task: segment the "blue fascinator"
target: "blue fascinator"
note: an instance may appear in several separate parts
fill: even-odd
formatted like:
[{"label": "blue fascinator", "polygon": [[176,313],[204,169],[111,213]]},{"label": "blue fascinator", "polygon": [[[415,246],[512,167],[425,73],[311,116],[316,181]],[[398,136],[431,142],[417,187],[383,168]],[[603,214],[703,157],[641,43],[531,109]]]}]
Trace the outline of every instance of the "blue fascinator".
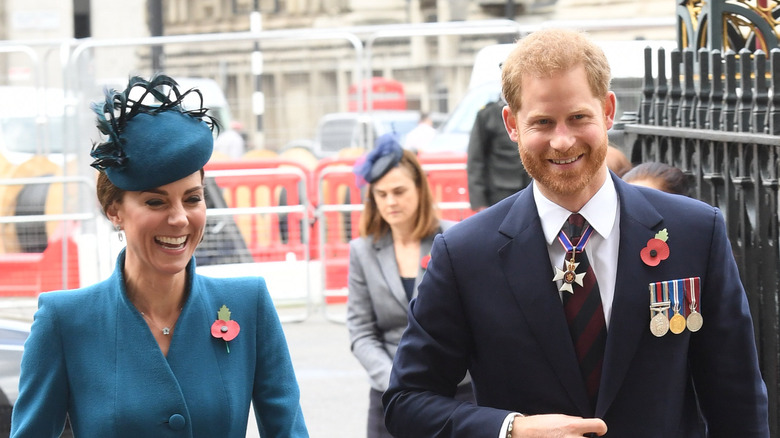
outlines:
[{"label": "blue fascinator", "polygon": [[374,149],[358,160],[353,168],[353,173],[355,174],[358,187],[362,187],[378,180],[399,163],[403,155],[403,149],[400,144],[397,135],[393,133],[389,133],[383,135],[378,138]]},{"label": "blue fascinator", "polygon": [[[107,137],[103,143],[94,144],[90,155],[95,159],[91,166],[106,174],[109,180],[118,188],[129,191],[140,191],[168,184],[185,177],[201,169],[210,159],[213,148],[213,128],[220,129],[216,121],[205,113],[209,110],[203,107],[203,99],[199,90],[193,88],[183,93],[179,91],[177,81],[165,75],[155,75],[149,82],[137,76],[130,78],[127,88],[123,92],[105,89],[105,102],[94,102],[91,109],[97,114],[97,126],[100,132]],[[200,107],[192,110],[185,110],[182,106],[183,99],[191,93],[196,93],[200,99]],[[167,93],[162,92],[165,85],[170,89]],[[153,104],[146,104],[145,100],[153,100]]]}]

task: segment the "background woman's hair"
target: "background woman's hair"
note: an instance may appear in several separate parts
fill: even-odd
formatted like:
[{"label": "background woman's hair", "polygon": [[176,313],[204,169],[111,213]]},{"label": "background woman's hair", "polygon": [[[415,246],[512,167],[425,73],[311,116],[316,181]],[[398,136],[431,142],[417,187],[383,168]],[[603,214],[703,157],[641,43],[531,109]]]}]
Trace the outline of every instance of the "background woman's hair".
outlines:
[{"label": "background woman's hair", "polygon": [[661,162],[646,162],[638,165],[627,172],[622,179],[627,182],[643,180],[652,180],[656,182],[660,190],[670,193],[688,196],[689,187],[687,177],[680,169]]},{"label": "background woman's hair", "polygon": [[[439,220],[437,212],[434,207],[434,200],[425,174],[414,152],[405,149],[398,166],[406,169],[413,178],[418,194],[418,205],[413,237],[420,240],[431,234],[435,233],[439,226]],[[389,226],[379,213],[373,193],[374,182],[367,187],[364,205],[359,227],[360,235],[364,237],[371,236],[376,240],[389,230]]]}]

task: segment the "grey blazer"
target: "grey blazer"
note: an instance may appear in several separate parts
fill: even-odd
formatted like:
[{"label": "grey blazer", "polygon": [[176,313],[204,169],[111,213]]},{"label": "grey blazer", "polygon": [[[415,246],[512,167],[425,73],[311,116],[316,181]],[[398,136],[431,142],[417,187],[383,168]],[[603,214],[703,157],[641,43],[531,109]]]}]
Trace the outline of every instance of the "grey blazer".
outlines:
[{"label": "grey blazer", "polygon": [[[383,392],[387,389],[394,356],[402,334],[407,325],[407,310],[409,304],[401,280],[394,252],[392,236],[389,231],[375,243],[371,237],[354,239],[350,242],[348,288],[347,325],[349,332],[352,352],[368,373],[372,388]],[[435,234],[422,239],[420,246],[420,263],[430,252]],[[413,296],[417,296],[417,288],[425,271],[421,266],[415,282]],[[453,222],[441,221],[440,231],[450,227]]]}]

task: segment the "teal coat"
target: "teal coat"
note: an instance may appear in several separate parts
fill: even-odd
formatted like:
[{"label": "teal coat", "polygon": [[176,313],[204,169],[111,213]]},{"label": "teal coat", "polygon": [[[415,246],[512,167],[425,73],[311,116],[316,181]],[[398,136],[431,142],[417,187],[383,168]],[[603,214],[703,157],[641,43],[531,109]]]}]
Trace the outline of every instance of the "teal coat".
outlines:
[{"label": "teal coat", "polygon": [[[13,412],[11,437],[59,437],[68,414],[76,437],[132,437],[245,438],[250,405],[253,401],[259,430],[263,437],[308,437],[299,402],[299,391],[281,324],[262,278],[213,279],[195,274],[194,258],[187,267],[191,288],[175,328],[167,357],[163,355],[141,314],[126,297],[123,274],[124,251],[111,278],[95,285],[75,290],[40,294],[39,307],[23,354],[19,396]],[[240,325],[240,333],[228,343],[212,336],[210,329],[222,304],[229,308],[232,319]]]}]

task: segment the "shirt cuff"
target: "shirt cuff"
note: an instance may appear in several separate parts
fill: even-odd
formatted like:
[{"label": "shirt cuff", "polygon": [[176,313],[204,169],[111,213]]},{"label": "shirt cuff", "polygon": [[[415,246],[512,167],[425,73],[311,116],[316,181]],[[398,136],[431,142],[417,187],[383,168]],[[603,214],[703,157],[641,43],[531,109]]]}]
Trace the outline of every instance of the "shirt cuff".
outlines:
[{"label": "shirt cuff", "polygon": [[504,420],[500,429],[498,438],[508,438],[508,430],[509,426],[513,421],[516,416],[523,416],[523,414],[513,412],[508,415]]}]

